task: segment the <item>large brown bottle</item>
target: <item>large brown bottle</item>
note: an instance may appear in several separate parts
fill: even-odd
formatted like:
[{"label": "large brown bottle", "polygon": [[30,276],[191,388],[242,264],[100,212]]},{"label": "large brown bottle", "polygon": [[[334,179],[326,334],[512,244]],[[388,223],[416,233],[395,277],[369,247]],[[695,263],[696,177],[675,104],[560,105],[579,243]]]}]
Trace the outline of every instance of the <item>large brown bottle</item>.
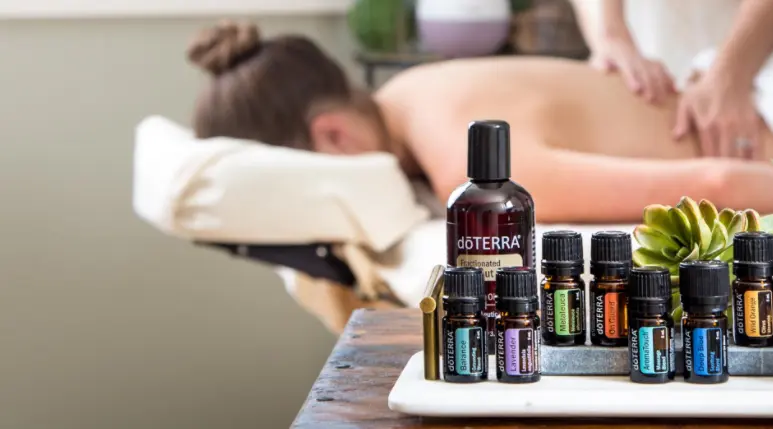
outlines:
[{"label": "large brown bottle", "polygon": [[510,127],[505,121],[477,121],[470,124],[468,132],[468,175],[470,181],[460,186],[451,194],[447,207],[447,262],[449,267],[478,267],[483,270],[486,283],[486,304],[484,315],[487,319],[489,353],[494,353],[496,319],[498,315],[495,304],[496,294],[496,269],[517,266],[534,267],[535,231],[534,203],[530,195],[524,188],[510,180]]}]

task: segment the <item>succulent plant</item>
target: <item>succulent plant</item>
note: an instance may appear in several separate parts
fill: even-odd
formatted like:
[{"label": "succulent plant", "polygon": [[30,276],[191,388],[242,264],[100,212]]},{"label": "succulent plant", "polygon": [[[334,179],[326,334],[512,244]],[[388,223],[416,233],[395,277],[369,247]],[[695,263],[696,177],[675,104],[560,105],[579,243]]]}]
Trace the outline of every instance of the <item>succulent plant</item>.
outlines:
[{"label": "succulent plant", "polygon": [[[720,211],[709,201],[703,200],[698,203],[688,197],[683,197],[675,207],[660,205],[652,205],[645,208],[643,223],[635,228],[633,236],[641,247],[633,253],[633,262],[635,266],[659,265],[669,269],[672,280],[672,301],[676,317],[680,314],[678,286],[679,280],[679,265],[682,261],[693,260],[720,260],[731,263],[733,256],[732,246],[734,234],[744,231],[757,231],[762,229],[762,221],[759,214],[751,209],[736,211],[726,208]],[[770,216],[765,219],[766,223],[773,221]]]}]

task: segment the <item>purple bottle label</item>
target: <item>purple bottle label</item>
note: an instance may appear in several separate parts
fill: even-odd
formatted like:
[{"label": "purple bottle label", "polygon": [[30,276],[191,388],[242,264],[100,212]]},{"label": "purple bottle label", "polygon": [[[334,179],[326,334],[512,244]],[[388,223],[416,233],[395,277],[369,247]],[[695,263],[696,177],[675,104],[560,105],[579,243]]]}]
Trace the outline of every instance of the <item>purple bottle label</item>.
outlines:
[{"label": "purple bottle label", "polygon": [[505,334],[504,354],[505,362],[505,370],[508,375],[532,375],[535,371],[535,364],[536,358],[534,344],[535,333],[533,329],[506,329]]}]

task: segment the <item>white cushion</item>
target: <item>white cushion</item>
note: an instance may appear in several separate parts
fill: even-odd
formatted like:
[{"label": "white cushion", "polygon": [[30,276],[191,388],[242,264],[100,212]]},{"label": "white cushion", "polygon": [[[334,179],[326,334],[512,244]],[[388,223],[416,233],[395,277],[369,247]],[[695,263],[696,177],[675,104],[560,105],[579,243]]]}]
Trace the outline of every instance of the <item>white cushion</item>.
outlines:
[{"label": "white cushion", "polygon": [[304,244],[316,242],[353,243],[378,252],[385,250],[403,238],[412,227],[427,219],[428,211],[416,203],[412,190],[395,157],[389,154],[377,153],[354,156],[334,156],[267,145],[250,141],[225,138],[197,140],[189,130],[161,117],[149,117],[136,128],[133,205],[137,215],[168,234],[196,241],[259,244]]}]

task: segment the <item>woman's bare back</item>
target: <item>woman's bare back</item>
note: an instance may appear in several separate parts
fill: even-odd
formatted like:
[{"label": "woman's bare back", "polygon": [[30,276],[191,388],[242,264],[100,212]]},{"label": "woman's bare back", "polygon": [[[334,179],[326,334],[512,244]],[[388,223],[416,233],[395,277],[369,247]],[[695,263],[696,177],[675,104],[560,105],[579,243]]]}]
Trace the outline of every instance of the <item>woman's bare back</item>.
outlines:
[{"label": "woman's bare back", "polygon": [[[677,159],[699,157],[697,138],[690,137],[676,143],[670,134],[674,124],[677,95],[659,105],[649,104],[630,92],[617,75],[608,75],[593,69],[583,62],[546,58],[525,58],[521,57],[449,61],[416,68],[403,73],[385,85],[377,95],[389,107],[396,102],[405,112],[401,115],[404,129],[408,137],[420,138],[424,132],[432,132],[436,126],[450,127],[464,134],[464,128],[470,120],[488,118],[507,120],[511,124],[514,149],[521,144],[537,144],[590,153],[633,158]],[[773,139],[761,120],[762,133],[767,157],[773,157]]]}]

